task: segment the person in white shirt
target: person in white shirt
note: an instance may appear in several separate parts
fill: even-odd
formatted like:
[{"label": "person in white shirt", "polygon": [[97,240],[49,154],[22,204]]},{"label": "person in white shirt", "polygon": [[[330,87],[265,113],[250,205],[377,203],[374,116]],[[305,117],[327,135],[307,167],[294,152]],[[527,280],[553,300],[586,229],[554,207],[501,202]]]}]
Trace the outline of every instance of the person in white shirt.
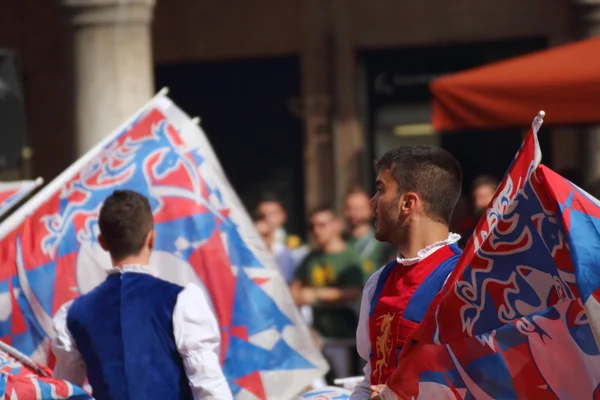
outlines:
[{"label": "person in white shirt", "polygon": [[115,191],[103,204],[99,217],[100,235],[98,239],[102,248],[109,252],[114,267],[109,272],[106,280],[88,293],[62,306],[53,319],[56,336],[52,341],[52,349],[56,357],[54,376],[82,386],[87,376],[96,400],[113,399],[178,399],[229,400],[232,396],[219,362],[220,335],[219,328],[208,297],[203,289],[193,284],[182,287],[157,278],[149,273],[148,266],[155,236],[152,213],[148,200],[142,195],[132,191]]},{"label": "person in white shirt", "polygon": [[257,231],[261,237],[267,249],[272,255],[284,279],[289,286],[292,283],[297,266],[293,261],[291,254],[286,245],[276,240],[276,230],[266,218],[260,215],[255,215],[254,220],[254,224]]}]

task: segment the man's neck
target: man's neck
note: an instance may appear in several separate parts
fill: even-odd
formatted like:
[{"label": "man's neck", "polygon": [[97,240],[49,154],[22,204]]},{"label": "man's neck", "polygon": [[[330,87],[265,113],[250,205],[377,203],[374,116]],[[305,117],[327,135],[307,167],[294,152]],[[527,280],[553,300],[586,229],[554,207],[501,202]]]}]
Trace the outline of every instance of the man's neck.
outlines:
[{"label": "man's neck", "polygon": [[273,247],[276,241],[275,233],[264,238],[265,245],[267,248],[269,252],[271,252],[273,251]]},{"label": "man's neck", "polygon": [[335,238],[337,239],[332,240],[328,243],[322,247],[322,252],[332,254],[339,253],[345,250],[346,246],[345,242],[341,239]]},{"label": "man's neck", "polygon": [[419,226],[413,226],[409,228],[409,231],[406,237],[402,242],[397,244],[397,248],[400,255],[405,258],[414,258],[418,256],[419,251],[433,244],[447,240],[449,235],[448,225],[430,220],[421,220]]},{"label": "man's neck", "polygon": [[361,223],[357,225],[351,229],[351,234],[353,238],[358,239],[359,239],[367,235],[371,232],[371,225],[367,222],[365,223]]},{"label": "man's neck", "polygon": [[148,266],[149,264],[149,257],[133,256],[117,261],[113,261],[113,266],[117,268],[123,269],[123,267],[130,265]]}]

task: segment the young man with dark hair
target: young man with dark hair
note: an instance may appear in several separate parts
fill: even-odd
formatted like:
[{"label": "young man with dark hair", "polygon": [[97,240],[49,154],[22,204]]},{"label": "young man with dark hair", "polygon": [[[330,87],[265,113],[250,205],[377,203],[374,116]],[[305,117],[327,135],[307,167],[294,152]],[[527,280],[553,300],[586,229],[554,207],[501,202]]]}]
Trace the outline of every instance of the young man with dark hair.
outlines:
[{"label": "young man with dark hair", "polygon": [[294,278],[296,266],[293,260],[289,248],[282,243],[277,241],[275,227],[265,218],[259,215],[254,215],[253,220],[255,228],[262,239],[267,250],[273,257],[275,262],[287,284],[290,285]]},{"label": "young man with dark hair", "polygon": [[100,232],[98,240],[103,249],[109,252],[114,267],[108,271],[108,278],[93,290],[62,306],[53,320],[56,336],[52,342],[52,349],[57,358],[53,376],[81,385],[87,376],[92,387],[94,398],[99,400],[110,399],[233,399],[219,364],[219,328],[207,296],[199,286],[190,283],[185,288],[156,278],[149,273],[148,268],[155,238],[152,211],[147,198],[135,192],[125,190],[115,192],[105,200],[98,217]]},{"label": "young man with dark hair", "polygon": [[441,148],[429,146],[404,146],[387,152],[377,163],[377,192],[370,202],[376,221],[376,239],[394,244],[398,250],[398,258],[373,274],[365,286],[363,293],[357,335],[357,346],[359,354],[367,363],[364,369],[365,378],[356,388],[350,399],[363,400],[374,398],[395,399],[395,395],[383,385],[397,366],[397,358],[408,337],[420,323],[432,300],[442,287],[462,253],[456,244],[460,237],[449,232],[448,225],[461,192],[462,172],[459,164],[453,156]]},{"label": "young man with dark hair", "polygon": [[302,261],[309,251],[308,246],[302,243],[302,240],[299,236],[287,233],[285,227],[287,220],[287,213],[281,200],[275,194],[268,192],[261,194],[254,213],[269,223],[275,230],[275,241],[287,247],[290,251],[295,267],[299,266]]},{"label": "young man with dark hair", "polygon": [[[360,257],[352,247],[346,244],[342,237],[342,222],[333,208],[327,206],[319,208],[312,213],[310,223],[316,247],[307,257],[296,272],[295,279],[290,289],[297,305],[301,307],[306,306],[312,307],[312,325],[319,334],[328,339],[346,339],[353,338],[357,324],[356,310],[363,283],[363,273]],[[326,345],[323,352],[329,360],[336,378],[344,377],[353,371],[346,346]]]}]

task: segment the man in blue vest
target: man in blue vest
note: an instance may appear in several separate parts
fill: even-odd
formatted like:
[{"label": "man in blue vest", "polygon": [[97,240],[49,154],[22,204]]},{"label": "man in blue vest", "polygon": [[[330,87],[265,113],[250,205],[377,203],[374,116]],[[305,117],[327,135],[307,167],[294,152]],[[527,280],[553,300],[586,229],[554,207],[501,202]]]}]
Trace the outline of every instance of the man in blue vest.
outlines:
[{"label": "man in blue vest", "polygon": [[115,399],[162,399],[213,399],[226,400],[232,397],[219,363],[219,328],[208,298],[203,289],[193,284],[183,287],[158,279],[150,274],[148,267],[155,236],[151,207],[145,197],[134,191],[116,191],[106,199],[100,211],[98,222],[100,230],[99,243],[110,254],[113,266],[104,282],[88,293],[62,306],[54,318],[56,337],[51,344],[57,360],[53,376],[81,385],[87,376],[96,400]]}]

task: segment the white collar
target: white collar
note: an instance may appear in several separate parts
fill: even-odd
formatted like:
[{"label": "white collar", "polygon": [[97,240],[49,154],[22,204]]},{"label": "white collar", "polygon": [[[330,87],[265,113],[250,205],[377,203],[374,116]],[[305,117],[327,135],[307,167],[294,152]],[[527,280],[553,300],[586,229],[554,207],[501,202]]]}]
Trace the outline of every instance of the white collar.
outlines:
[{"label": "white collar", "polygon": [[120,267],[113,267],[107,270],[107,274],[109,275],[121,273],[142,273],[151,275],[155,275],[150,269],[148,265],[134,264],[127,264]]},{"label": "white collar", "polygon": [[455,233],[449,233],[448,239],[431,244],[422,249],[418,251],[417,256],[413,258],[403,258],[398,255],[397,258],[397,263],[403,265],[410,265],[415,264],[430,255],[444,246],[458,242],[461,238],[461,236]]}]

